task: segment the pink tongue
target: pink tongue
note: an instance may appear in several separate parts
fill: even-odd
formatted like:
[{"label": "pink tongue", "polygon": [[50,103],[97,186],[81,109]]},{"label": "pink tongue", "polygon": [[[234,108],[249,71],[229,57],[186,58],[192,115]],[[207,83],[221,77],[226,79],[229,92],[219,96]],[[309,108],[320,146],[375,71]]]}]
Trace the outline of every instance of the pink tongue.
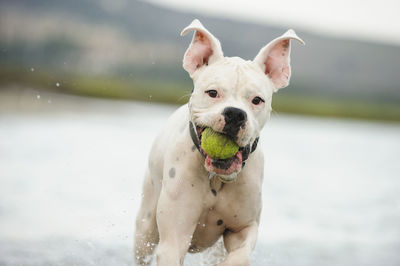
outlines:
[{"label": "pink tongue", "polygon": [[207,166],[211,166],[212,162],[212,158],[208,155],[207,154],[206,161]]},{"label": "pink tongue", "polygon": [[226,175],[231,174],[231,173],[240,171],[240,170],[242,166],[242,152],[239,151],[235,156],[231,165],[226,169],[222,169],[218,168],[213,165],[214,160],[208,155],[206,156],[205,163],[205,167],[210,171],[214,171],[218,174]]},{"label": "pink tongue", "polygon": [[238,161],[238,164],[242,164],[242,152],[237,152],[236,155],[235,155]]},{"label": "pink tongue", "polygon": [[[236,157],[233,162],[234,165],[234,163],[241,164],[242,162],[242,154],[241,152],[237,152],[235,156]],[[207,166],[211,166],[212,164],[213,159],[208,155],[207,154],[205,161],[207,165]]]}]

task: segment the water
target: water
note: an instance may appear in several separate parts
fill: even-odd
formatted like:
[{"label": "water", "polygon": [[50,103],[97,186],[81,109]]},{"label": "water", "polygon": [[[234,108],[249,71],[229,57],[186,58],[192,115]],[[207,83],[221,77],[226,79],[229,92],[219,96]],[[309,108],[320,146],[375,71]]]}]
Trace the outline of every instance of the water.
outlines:
[{"label": "water", "polygon": [[[36,92],[27,90],[17,94],[1,92],[0,97],[0,265],[132,265],[134,220],[141,198],[141,183],[151,143],[163,123],[176,107],[163,105],[100,100],[41,93],[39,99]],[[274,114],[261,136],[259,147],[264,150],[266,161],[263,191],[263,209],[258,241],[252,265],[387,265],[400,265],[400,163],[400,125],[349,120],[321,119]],[[202,265],[199,260],[207,260],[207,255],[187,255],[186,265]]]}]

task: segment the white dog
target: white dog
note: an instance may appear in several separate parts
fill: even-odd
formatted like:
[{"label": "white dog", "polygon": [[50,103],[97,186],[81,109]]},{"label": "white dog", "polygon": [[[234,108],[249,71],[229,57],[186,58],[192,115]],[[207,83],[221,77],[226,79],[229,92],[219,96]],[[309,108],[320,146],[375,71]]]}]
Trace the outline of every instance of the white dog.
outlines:
[{"label": "white dog", "polygon": [[[187,252],[198,252],[213,245],[222,235],[227,254],[226,258],[218,265],[249,265],[251,253],[256,243],[260,214],[262,208],[261,193],[263,177],[264,160],[262,151],[256,148],[260,131],[270,117],[272,93],[288,85],[290,76],[290,39],[304,43],[291,29],[262,48],[253,61],[246,61],[237,57],[224,57],[220,43],[198,20],[194,20],[189,26],[184,29],[181,35],[194,31],[193,39],[183,58],[183,66],[193,79],[194,87],[189,103],[181,107],[172,115],[152,146],[148,167],[143,186],[143,198],[136,222],[135,245],[136,264],[148,265],[157,244],[157,265],[164,266],[182,265]],[[230,136],[240,147],[239,151],[231,158],[224,160],[214,160],[201,149],[201,133],[207,127]]]}]

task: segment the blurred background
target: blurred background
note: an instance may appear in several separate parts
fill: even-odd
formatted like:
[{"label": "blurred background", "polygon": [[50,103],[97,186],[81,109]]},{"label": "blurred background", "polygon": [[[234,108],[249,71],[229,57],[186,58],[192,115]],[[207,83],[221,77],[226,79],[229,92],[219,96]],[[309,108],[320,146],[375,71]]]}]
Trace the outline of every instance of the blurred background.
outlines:
[{"label": "blurred background", "polygon": [[[258,243],[253,258],[254,265],[400,265],[400,165],[397,161],[400,157],[400,19],[398,15],[400,4],[395,0],[369,1],[288,1],[284,3],[258,0],[227,1],[131,0],[1,0],[0,5],[0,265],[132,265],[133,259],[132,248],[135,216],[141,199],[141,183],[152,141],[166,119],[179,105],[187,102],[192,86],[191,80],[182,68],[182,58],[192,36],[179,37],[180,31],[197,17],[221,42],[225,55],[252,59],[262,46],[292,27],[306,43],[306,47],[293,43],[291,56],[292,68],[291,85],[274,96],[272,118],[262,133],[260,146],[266,155],[263,209]],[[188,255],[186,265],[210,265],[214,259],[212,249],[202,254]]]}]

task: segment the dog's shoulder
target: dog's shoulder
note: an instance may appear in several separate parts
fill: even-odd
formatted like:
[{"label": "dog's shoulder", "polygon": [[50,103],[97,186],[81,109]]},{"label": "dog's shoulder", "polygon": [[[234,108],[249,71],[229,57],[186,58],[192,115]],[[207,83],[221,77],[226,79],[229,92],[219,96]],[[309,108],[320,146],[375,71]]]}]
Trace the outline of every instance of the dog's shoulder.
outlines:
[{"label": "dog's shoulder", "polygon": [[159,132],[152,146],[150,154],[150,161],[162,161],[163,156],[165,155],[166,151],[171,151],[171,147],[175,147],[180,140],[184,139],[185,130],[187,130],[189,126],[189,114],[188,105],[186,104],[176,110],[167,120]]}]

